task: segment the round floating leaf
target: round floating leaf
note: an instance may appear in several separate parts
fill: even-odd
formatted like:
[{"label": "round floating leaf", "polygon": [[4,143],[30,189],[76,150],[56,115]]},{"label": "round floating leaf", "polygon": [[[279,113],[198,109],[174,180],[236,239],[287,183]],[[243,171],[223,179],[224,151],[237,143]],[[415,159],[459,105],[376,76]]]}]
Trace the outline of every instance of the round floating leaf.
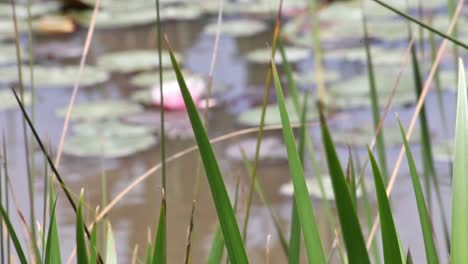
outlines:
[{"label": "round floating leaf", "polygon": [[[73,120],[91,120],[110,119],[114,119],[123,116],[123,115],[135,113],[143,111],[143,109],[140,105],[121,100],[104,100],[100,101],[88,102],[75,105],[72,111],[71,118]],[[59,117],[65,117],[67,111],[67,107],[56,110]]]},{"label": "round floating leaf", "polygon": [[[17,63],[16,48],[16,46],[12,44],[0,44],[0,65],[15,64]],[[22,49],[20,50],[21,54],[21,58],[23,61],[27,60],[28,56],[29,53]]]},{"label": "round floating leaf", "polygon": [[[116,3],[108,6],[99,12],[96,21],[96,28],[107,29],[128,27],[151,24],[157,22],[157,17],[154,4],[154,1],[145,2],[139,1],[132,3],[134,1],[126,1],[122,3]],[[161,7],[160,12],[160,21],[173,20],[191,20],[199,18],[203,14],[201,8],[197,5],[179,5],[175,6],[171,6]],[[70,14],[77,23],[82,26],[88,27],[92,17],[92,10],[85,10],[87,11],[71,12]]]},{"label": "round floating leaf", "polygon": [[320,21],[332,23],[338,21],[344,21],[349,22],[360,23],[362,19],[363,15],[361,9],[357,6],[355,4],[343,3],[338,2],[338,3],[331,4],[320,10],[318,14],[318,18]]},{"label": "round floating leaf", "polygon": [[[150,8],[138,10],[134,10],[131,12],[112,12],[104,10],[100,11],[97,17],[95,27],[99,29],[119,28],[150,24],[156,22],[157,18],[155,10]],[[68,13],[80,26],[89,27],[89,24],[91,21],[93,10],[88,10],[84,11],[79,11]]]},{"label": "round floating leaf", "polygon": [[114,120],[110,120],[106,121],[95,121],[83,122],[73,125],[73,131],[77,134],[84,136],[103,136],[107,137],[120,136],[124,137],[127,136],[134,136],[150,134],[153,130],[147,127],[141,126],[130,125]]},{"label": "round floating leaf", "polygon": [[[328,86],[329,89],[326,95],[326,103],[333,108],[344,109],[368,106],[371,104],[371,99],[369,95],[370,90],[368,76],[363,75],[338,83],[333,83]],[[377,86],[377,92],[380,99],[379,102],[384,107],[393,87],[398,74],[395,71],[379,68],[374,72]],[[392,105],[404,105],[414,103],[416,100],[416,96],[414,90],[414,81],[411,73],[404,73],[401,78],[399,84],[392,101]]]},{"label": "round floating leaf", "polygon": [[[364,95],[368,94],[370,90],[369,87],[369,81],[367,75],[361,75],[329,86],[329,90],[332,94],[337,95],[351,96]],[[378,69],[374,69],[374,75],[376,80],[377,86],[377,92],[380,94],[389,94],[393,88],[398,73],[392,70],[381,69],[377,68]],[[414,82],[411,73],[404,72],[400,80],[397,92],[414,92]]]},{"label": "round floating leaf", "polygon": [[[295,63],[308,58],[311,56],[311,51],[305,48],[291,47],[285,47],[284,50],[286,53],[286,57],[289,63]],[[250,62],[262,64],[269,64],[271,56],[271,49],[267,48],[263,48],[252,51],[247,54],[247,60]],[[283,63],[280,55],[276,53],[275,60],[276,63]]]},{"label": "round floating leaf", "polygon": [[456,92],[457,90],[457,86],[458,76],[456,76],[456,73],[452,71],[439,71],[439,76],[441,84],[442,89],[453,92]]},{"label": "round floating leaf", "polygon": [[[144,72],[136,74],[135,76],[131,78],[131,84],[138,87],[143,87],[147,88],[159,84],[159,73],[158,71],[155,71],[151,72]],[[167,69],[169,70],[163,70],[163,83],[172,81],[177,80],[176,77],[175,72],[171,69]],[[187,71],[183,71],[184,77],[191,75]]]},{"label": "round floating leaf", "polygon": [[[299,73],[295,72],[293,77],[296,82],[297,85],[311,85],[316,83],[316,76],[315,71],[311,71],[306,73]],[[340,73],[336,71],[329,70],[325,70],[324,75],[324,81],[327,82],[334,82],[338,81],[341,77]]]},{"label": "round floating leaf", "polygon": [[[75,66],[49,67],[36,65],[34,66],[34,83],[35,87],[46,88],[52,88],[71,87],[73,86],[79,71],[79,67]],[[88,86],[104,82],[109,79],[109,74],[105,71],[92,66],[86,66],[83,71],[80,81],[80,86]],[[18,81],[18,71],[16,66],[6,67],[1,69],[0,74],[0,83],[14,83]],[[29,70],[29,66],[25,65],[22,68],[23,84],[28,86],[30,85]]]},{"label": "round floating leaf", "polygon": [[[155,1],[151,0],[135,0],[131,1],[123,0],[100,0],[100,7],[106,10],[120,10],[140,8],[146,7],[147,8],[154,8]],[[159,0],[162,9],[169,4],[181,4],[189,2],[189,0]],[[80,0],[80,2],[84,3],[91,7],[95,5],[95,0]]]},{"label": "round floating leaf", "polygon": [[[287,160],[287,154],[285,145],[278,138],[272,137],[263,137],[260,149],[259,156],[260,160]],[[242,140],[239,142],[231,145],[226,149],[225,154],[229,159],[233,160],[242,161],[243,159],[242,151],[243,150],[248,160],[254,160],[255,158],[256,147],[257,139],[251,138],[249,139]]]},{"label": "round floating leaf", "polygon": [[[59,1],[42,1],[40,2],[31,4],[30,9],[31,17],[35,17],[45,15],[51,13],[60,11],[62,7],[62,3]],[[26,4],[15,4],[15,8],[17,19],[28,19],[28,8]],[[12,18],[12,8],[10,2],[6,3],[0,3],[0,17],[5,17]]]},{"label": "round floating leaf", "polygon": [[[396,66],[400,65],[404,58],[405,50],[401,49],[390,49],[378,47],[373,47],[371,50],[373,64],[376,66]],[[366,53],[364,47],[358,47],[356,48],[341,49],[329,50],[325,51],[325,59],[332,60],[357,61],[366,62]]]},{"label": "round floating leaf", "polygon": [[[147,70],[159,67],[158,55],[158,51],[154,50],[130,50],[128,51],[123,51],[111,53],[106,54],[98,58],[97,62],[98,66],[113,72],[118,72],[127,73]],[[170,59],[169,53],[165,51],[162,54],[162,67],[167,68],[172,66]],[[182,56],[176,55],[178,61],[180,61]]]},{"label": "round floating leaf", "polygon": [[[221,35],[228,35],[236,37],[240,37],[251,36],[262,32],[267,29],[267,25],[261,21],[250,19],[240,19],[236,20],[223,21],[221,27]],[[205,27],[204,33],[211,35],[215,35],[217,31],[217,22],[213,23],[209,24]]]},{"label": "round floating leaf", "polygon": [[[17,101],[13,93],[10,89],[4,89],[0,90],[0,111],[19,108],[18,102]],[[32,100],[30,92],[24,92],[24,99],[23,103],[26,107],[30,105]],[[18,94],[19,96],[19,91]]]},{"label": "round floating leaf", "polygon": [[63,150],[65,154],[83,157],[95,157],[116,158],[125,157],[147,149],[156,144],[157,142],[156,138],[150,134],[145,134],[141,135],[115,136],[98,136],[94,135],[90,136],[86,135],[76,135],[71,137],[65,142]]},{"label": "round floating leaf", "polygon": [[[278,12],[279,0],[261,0],[259,1],[244,1],[228,2],[224,3],[223,8],[223,14],[236,15],[242,14],[243,15],[268,16],[269,17],[270,15]],[[285,14],[293,14],[300,10],[302,10],[307,7],[307,0],[289,0],[283,2],[282,13]],[[203,2],[202,8],[207,12],[214,14],[218,12],[219,4],[220,3],[216,0],[207,1],[209,0]]]},{"label": "round floating leaf", "polygon": [[443,162],[451,162],[453,161],[454,149],[453,140],[449,140],[451,141],[447,141],[440,143],[436,144],[433,149],[433,151],[434,159]]},{"label": "round floating leaf", "polygon": [[[371,107],[371,99],[369,95],[364,95],[348,97],[342,94],[337,94],[327,93],[324,100],[326,105],[333,109],[339,109],[343,110],[350,109],[365,107]],[[417,101],[416,94],[409,92],[402,92],[400,93],[395,93],[395,94],[392,100],[392,106],[404,106],[413,104]],[[381,107],[385,107],[389,94],[385,94],[383,95],[378,95],[383,99],[378,102]]]},{"label": "round floating leaf", "polygon": [[[346,131],[336,131],[332,132],[334,141],[334,143],[338,145],[365,146],[370,144],[375,133],[374,127],[370,125],[366,125],[364,126],[356,127]],[[395,126],[384,126],[382,129],[385,138],[385,142],[387,146],[398,146],[402,144],[401,136],[399,128]],[[413,133],[410,143],[415,143],[420,141],[420,132],[417,128]]]},{"label": "round floating leaf", "polygon": [[[165,112],[165,134],[168,139],[190,139],[194,137],[194,136],[190,121],[186,113],[187,112]],[[122,121],[129,124],[133,125],[144,126],[153,131],[160,133],[160,111],[145,111],[142,112],[126,115],[122,117]]]},{"label": "round floating leaf", "polygon": [[[0,32],[1,32],[0,36],[0,40],[3,40],[14,39],[15,37],[14,27],[13,22],[11,18],[0,18]],[[17,25],[19,34],[26,32],[27,32],[28,26],[27,28],[27,23],[24,21],[17,21]],[[10,8],[11,10],[11,5]]]},{"label": "round floating leaf", "polygon": [[[238,122],[244,125],[255,126],[259,125],[261,118],[262,107],[260,105],[259,107],[255,107],[240,114]],[[281,119],[277,103],[272,105],[268,105],[266,110],[265,117],[265,125],[272,125],[281,124]],[[296,113],[292,98],[286,98],[285,103],[288,111],[289,117],[291,123],[300,123],[300,117]],[[316,109],[315,100],[309,97],[309,104],[307,108],[308,113],[307,114],[308,120],[313,120],[317,118],[318,114]]]},{"label": "round floating leaf", "polygon": [[[320,187],[318,178],[314,177],[312,178],[306,178],[306,182],[308,190],[310,195],[316,198],[331,200],[335,199],[333,188],[330,176],[327,173],[321,176],[324,191],[323,196]],[[282,185],[280,189],[280,194],[287,196],[294,196],[294,188],[292,182],[290,182]],[[359,198],[362,196],[362,185],[358,185],[356,192],[356,197]],[[370,186],[368,182],[366,186]],[[368,181],[364,179],[366,182]]]}]

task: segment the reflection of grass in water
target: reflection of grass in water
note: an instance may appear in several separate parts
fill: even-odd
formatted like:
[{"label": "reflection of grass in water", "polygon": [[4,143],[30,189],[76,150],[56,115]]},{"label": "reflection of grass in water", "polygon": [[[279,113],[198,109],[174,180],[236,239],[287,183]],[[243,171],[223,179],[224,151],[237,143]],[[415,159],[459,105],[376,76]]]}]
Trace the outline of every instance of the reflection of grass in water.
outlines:
[{"label": "reflection of grass in water", "polygon": [[[292,110],[286,108],[277,71],[274,66],[269,78],[273,79],[278,97],[281,126],[276,128],[282,129],[288,155],[289,167],[294,184],[294,201],[297,212],[292,214],[292,237],[289,243],[281,239],[282,247],[286,254],[297,260],[298,250],[304,249],[310,261],[324,262],[336,252],[353,263],[370,263],[364,236],[357,214],[357,207],[366,206],[366,214],[370,215],[370,206],[354,200],[356,190],[352,178],[352,166],[347,171],[343,169],[322,113],[321,118],[323,146],[336,199],[336,206],[340,225],[334,225],[332,216],[327,218],[327,223],[336,234],[335,243],[329,244],[322,238],[315,223],[314,213],[307,190],[304,177],[304,167],[311,162],[314,173],[320,170],[311,139],[305,136],[306,107],[300,108],[309,104],[299,101],[291,71],[285,70],[290,88]],[[187,106],[189,115],[218,214],[220,228],[214,241],[218,249],[222,248],[218,243],[224,236],[224,243],[232,263],[248,263],[244,243],[247,235],[241,233],[215,156],[200,117],[194,106],[174,57],[172,63]],[[465,227],[468,216],[465,211],[468,189],[465,179],[466,170],[465,159],[468,149],[464,139],[468,129],[468,113],[465,82],[461,82],[458,89],[459,95],[457,115],[454,157],[454,182],[452,212],[452,233],[451,242],[451,263],[464,263],[468,261],[467,253],[465,249],[468,237]],[[92,229],[92,233],[84,228],[83,211],[84,202],[81,194],[77,206],[50,157],[36,131],[34,122],[34,105],[30,115],[25,112],[24,105],[20,105],[23,113],[24,131],[24,138],[27,148],[25,153],[28,171],[35,167],[31,161],[33,142],[37,142],[71,204],[77,210],[76,231],[77,258],[80,263],[96,262],[100,257],[112,263],[116,256],[114,235],[106,225],[106,254],[101,256],[98,252],[97,225]],[[35,227],[35,218],[32,212],[29,225],[31,232],[24,237],[32,246],[31,252],[17,239],[20,229],[16,229],[10,223],[9,204],[2,202],[1,210],[3,222],[10,234],[16,253],[21,261],[26,262],[28,258],[41,260],[43,254],[45,263],[60,262],[60,249],[55,216],[55,197],[50,193],[49,204],[49,224],[43,223],[43,243],[37,243],[34,237],[39,233]],[[391,210],[381,173],[382,168],[369,152],[370,159],[373,171],[381,224],[383,256],[386,262],[396,263],[403,262],[407,249],[400,250],[402,246],[398,238],[398,231],[393,222],[394,215]],[[428,262],[438,262],[438,254],[434,245],[434,237],[426,204],[409,146],[405,141],[405,147],[416,199],[427,259]],[[165,245],[172,237],[165,237],[165,194],[163,193],[157,234],[153,246],[148,249],[147,259],[154,263],[165,262]],[[257,156],[249,172],[252,176],[252,182],[276,226],[276,231],[280,237],[284,236],[275,214],[274,210],[261,190],[261,182],[255,180],[255,168],[258,158]],[[298,152],[289,118],[290,115],[300,117],[302,126]],[[34,197],[33,188],[34,178],[32,172],[28,174],[30,205],[33,211]],[[424,124],[423,144],[427,148],[423,155],[427,155],[429,143],[428,125]],[[298,230],[302,232],[306,245],[303,249],[297,242]],[[7,164],[7,153],[4,140],[4,156],[4,175],[8,173]],[[19,68],[20,96],[24,93],[21,72]],[[103,202],[106,212],[116,204],[113,200],[107,205]],[[374,115],[379,114],[378,103],[374,103]],[[460,67],[459,77],[464,81],[464,69]],[[427,156],[425,169],[432,161],[432,157]],[[175,159],[162,157],[163,164]],[[311,161],[304,160],[305,148]],[[218,253],[215,261],[209,263],[218,263],[221,258]],[[380,123],[381,116],[373,119],[376,124]],[[30,129],[34,138],[29,138],[27,130]],[[420,81],[415,84],[415,88],[423,86]],[[103,177],[103,193],[105,193],[105,177]],[[190,254],[187,254],[187,262],[190,262]],[[425,90],[419,90],[418,94],[423,94]],[[262,123],[260,131],[266,129]],[[418,117],[419,109],[413,117]],[[3,184],[8,187],[8,179]],[[372,223],[367,216],[367,224]],[[265,110],[267,100],[262,106]],[[10,250],[5,253],[9,258]],[[357,184],[362,181],[357,177]],[[429,116],[425,122],[431,121]],[[246,206],[252,205],[250,200]],[[385,163],[387,158],[381,158]]]}]

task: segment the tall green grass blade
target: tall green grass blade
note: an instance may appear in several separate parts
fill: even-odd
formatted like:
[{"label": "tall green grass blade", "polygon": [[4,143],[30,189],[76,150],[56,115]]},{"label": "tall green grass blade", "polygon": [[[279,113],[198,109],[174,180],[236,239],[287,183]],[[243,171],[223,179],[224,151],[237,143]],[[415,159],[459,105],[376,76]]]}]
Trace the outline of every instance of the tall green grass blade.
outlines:
[{"label": "tall green grass blade", "polygon": [[[98,240],[97,236],[98,232],[98,225],[95,224],[93,227],[92,234],[91,232],[90,249],[90,256],[89,263],[92,264],[96,264],[97,262],[97,250],[98,246],[97,242]],[[108,262],[106,261],[106,263],[110,263]],[[107,253],[108,255],[108,252]]]},{"label": "tall green grass blade", "polygon": [[54,200],[50,202],[53,203],[53,207],[50,208],[50,215],[49,230],[47,233],[47,241],[44,260],[44,263],[61,263],[60,258],[60,252],[59,243],[56,231],[58,231],[53,228],[56,224],[55,213],[55,211],[57,203],[57,199]]},{"label": "tall green grass blade", "polygon": [[210,251],[207,262],[209,264],[217,264],[221,263],[224,251],[224,243],[223,234],[220,226],[218,226],[216,230],[215,237],[214,237]]},{"label": "tall green grass blade", "polygon": [[[0,259],[1,263],[5,263],[5,259],[4,242],[4,235],[3,222],[3,218],[0,218]],[[0,165],[0,204],[4,205],[3,204],[4,200],[3,199],[3,171]]]},{"label": "tall green grass blade", "polygon": [[[373,218],[372,209],[369,197],[368,196],[368,189],[365,181],[361,180],[359,183],[359,187],[360,185],[362,189],[362,207],[364,212],[366,225],[369,231],[372,229],[373,222]],[[381,263],[381,257],[379,247],[376,240],[373,240],[372,244],[371,245],[371,250],[374,263],[378,264]]]},{"label": "tall green grass blade", "polygon": [[[290,237],[289,244],[288,263],[300,263],[300,258],[301,236],[301,229],[300,222],[295,199],[293,201],[291,216]],[[303,108],[301,118],[301,123],[299,141],[298,151],[299,155],[299,159],[301,160],[301,164],[304,164],[305,146],[305,141],[307,130],[306,124],[307,116],[307,103],[308,93],[304,97]]]},{"label": "tall green grass blade", "polygon": [[210,187],[225,241],[229,257],[232,263],[248,263],[247,255],[244,246],[235,217],[217,161],[202,122],[186,84],[183,76],[177,62],[171,49],[169,49],[172,65],[175,71],[182,95],[184,99],[187,110],[199,149]]},{"label": "tall green grass blade", "polygon": [[152,256],[153,248],[151,244],[152,243],[148,243],[147,247],[146,248],[145,263],[148,264],[152,264]]},{"label": "tall green grass blade", "polygon": [[44,263],[61,263],[60,248],[59,240],[58,236],[56,218],[56,207],[57,199],[51,196],[50,202],[52,206],[50,208],[50,214],[49,229],[47,233],[47,240],[45,254]]},{"label": "tall green grass blade", "polygon": [[[28,188],[28,192],[30,215],[30,228],[30,237],[31,235],[30,245],[34,252],[35,261],[38,263],[41,263],[41,258],[39,250],[37,245],[36,232],[36,223],[34,203],[34,172],[32,168],[32,154],[30,150],[30,144],[28,141],[28,136],[26,122],[23,117],[22,124],[22,128],[26,161],[27,178]],[[24,92],[21,57],[21,53],[19,39],[19,33],[17,21],[16,10],[16,5],[15,1],[11,1],[12,12],[13,28],[15,35],[16,56],[17,60],[18,79],[19,89],[22,102],[24,99]],[[31,19],[27,19],[29,20],[28,27],[30,37],[32,36],[31,31]]]},{"label": "tall green grass blade", "polygon": [[460,58],[459,63],[458,88],[457,115],[456,120],[454,150],[452,200],[451,250],[450,263],[455,264],[468,263],[468,251],[465,246],[468,245],[468,181],[467,177],[468,173],[468,162],[465,161],[468,156],[468,108],[466,87],[465,71],[463,62]]},{"label": "tall green grass blade", "polygon": [[414,263],[412,257],[411,252],[409,249],[407,255],[406,260],[406,264],[412,264]]},{"label": "tall green grass blade", "polygon": [[84,264],[88,264],[88,256],[85,236],[84,227],[83,215],[82,210],[83,212],[83,193],[81,193],[80,196],[77,209],[76,218],[76,237],[77,259],[77,263]]},{"label": "tall green grass blade", "polygon": [[[444,131],[448,131],[445,106],[443,100],[443,94],[441,81],[440,79],[439,68],[437,68],[434,74],[434,82],[438,105],[444,130]],[[436,43],[434,34],[431,32],[429,35],[429,40],[431,52],[431,60],[435,62],[437,51]]]},{"label": "tall green grass blade", "polygon": [[108,232],[107,236],[106,247],[106,264],[117,264],[117,258],[116,245],[113,231],[110,223],[108,223],[107,232]]},{"label": "tall green grass blade", "polygon": [[[431,179],[434,184],[434,187],[438,204],[439,204],[445,240],[449,244],[449,230],[446,218],[445,208],[442,197],[438,177],[435,168],[431,145],[431,140],[425,104],[423,104],[419,116],[421,131],[421,155],[423,158],[423,164],[426,189],[426,195],[428,195],[428,204],[430,209],[431,204],[430,195],[430,186]],[[412,46],[411,51],[413,70],[416,93],[419,99],[422,92],[422,81],[419,64],[414,46]],[[411,28],[410,33],[411,35]]]},{"label": "tall green grass blade", "polygon": [[159,218],[157,234],[156,235],[153,253],[152,263],[155,264],[160,264],[158,263],[165,264],[166,262],[166,227],[165,229],[166,223],[166,204],[165,191],[163,188],[162,194],[162,198]]},{"label": "tall green grass blade", "polygon": [[303,233],[309,263],[325,263],[326,259],[323,250],[314,214],[305,179],[301,162],[297,150],[295,141],[284,100],[282,89],[277,70],[272,58],[271,64],[276,93],[278,98],[278,105],[281,116],[283,135],[287,150],[290,173],[293,182],[294,190],[294,198],[296,202],[297,210]]},{"label": "tall green grass blade", "polygon": [[353,205],[351,195],[347,186],[344,174],[333,142],[323,113],[324,112],[320,111],[320,120],[322,131],[322,136],[328,165],[336,202],[337,209],[344,241],[347,251],[348,262],[351,263],[371,263],[370,262],[361,228],[358,219],[358,217]]},{"label": "tall green grass blade", "polygon": [[[302,116],[302,108],[300,101],[299,94],[296,83],[293,77],[292,67],[288,61],[281,39],[278,39],[278,49],[280,53],[282,59],[284,72],[287,78],[287,89],[290,96],[292,97],[294,106],[297,116]],[[316,156],[314,144],[311,136],[305,136],[305,144],[314,176],[318,179],[318,183],[319,187],[322,197],[325,197],[325,189],[323,181],[322,169],[318,161]],[[327,199],[322,199],[322,205],[325,211],[331,232],[334,232],[336,224],[335,221],[335,217],[332,212],[330,201]],[[342,255],[341,248],[337,248],[340,252],[340,256]]]},{"label": "tall green grass blade", "polygon": [[[256,177],[254,184],[255,190],[259,198],[262,203],[266,207],[271,219],[272,219],[278,237],[280,241],[281,247],[286,256],[290,255],[289,254],[289,248],[288,243],[282,230],[280,222],[278,217],[275,213],[270,203],[267,199],[259,179]],[[249,174],[251,180],[253,180],[253,165],[248,159],[244,150],[241,148],[241,152],[243,161],[246,167]]]},{"label": "tall green grass blade", "polygon": [[433,28],[413,17],[409,15],[408,15],[394,7],[380,0],[372,0],[374,1],[386,8],[399,15],[412,22],[417,24],[422,27],[440,36],[441,37],[446,39],[457,45],[462,47],[466,49],[468,49],[468,45],[467,45],[460,41],[438,30]]},{"label": "tall green grass blade", "polygon": [[[30,222],[33,245],[35,249],[36,255],[36,262],[41,264],[41,256],[37,245],[36,232],[36,221],[34,201],[34,187],[36,166],[35,165],[34,151],[29,151],[35,149],[35,145],[34,138],[31,136],[29,139],[25,138],[25,143],[29,145],[26,152],[29,157],[27,160],[29,169],[28,170],[28,185],[30,196]],[[34,72],[34,43],[33,28],[32,23],[33,19],[31,15],[31,0],[27,0],[27,25],[29,44],[29,54],[30,82],[30,88],[32,100],[31,101],[31,119],[34,124],[35,118],[35,99]],[[26,131],[26,126],[24,128]]]},{"label": "tall green grass blade", "polygon": [[[155,246],[154,250],[153,263],[158,260],[158,263],[166,263],[166,215],[165,196],[163,199],[158,226],[158,232],[156,236]],[[159,68],[158,66],[159,78],[159,89],[161,104],[162,106],[164,105],[163,86],[162,48],[163,44],[162,39],[161,23],[160,14],[160,0],[155,0],[156,8],[157,22],[156,20],[157,32],[158,54]],[[165,125],[165,112],[164,107],[161,107],[160,114],[160,131],[161,161],[162,165],[161,169],[163,193],[166,191],[166,148]]]},{"label": "tall green grass blade", "polygon": [[[430,189],[430,176],[435,177],[435,171],[433,163],[429,129],[426,114],[426,108],[424,103],[420,112],[419,118],[421,129],[422,152],[423,160],[424,173],[426,181],[426,194],[429,195]],[[413,74],[415,87],[415,91],[418,98],[420,97],[422,90],[422,80],[418,61],[417,56],[416,47],[413,45],[411,48],[411,54]],[[411,27],[410,30],[410,36],[411,34]]]},{"label": "tall green grass blade", "polygon": [[380,170],[376,161],[370,149],[368,149],[368,153],[373,171],[375,187],[378,201],[379,215],[381,225],[382,241],[383,248],[384,258],[385,263],[396,263],[394,264],[402,263],[402,256],[400,250],[400,245],[391,210],[389,201],[386,192],[385,187]]},{"label": "tall green grass blade", "polygon": [[351,152],[351,148],[349,146],[349,154],[348,165],[346,171],[346,178],[350,192],[353,204],[355,209],[357,210],[357,196],[356,179],[355,175],[353,157]]},{"label": "tall green grass blade", "polygon": [[319,22],[317,16],[317,3],[320,1],[314,0],[309,0],[309,7],[310,19],[312,43],[314,54],[315,74],[317,82],[316,81],[317,87],[317,91],[319,103],[323,104],[326,93],[324,76],[323,55],[322,49],[320,41],[320,27]]},{"label": "tall green grass blade", "polygon": [[[9,207],[10,209],[9,202],[9,178],[8,159],[8,155],[6,146],[6,142],[5,133],[3,133],[2,143],[4,172],[5,172],[5,200],[6,214],[10,216]],[[7,231],[6,234],[6,240],[7,246],[6,251],[7,249],[6,255],[6,259],[9,260],[11,259],[11,250],[10,235]],[[3,222],[3,217],[2,220]]]},{"label": "tall green grass blade", "polygon": [[42,233],[42,238],[41,236],[42,244],[42,250],[41,255],[43,261],[45,259],[46,239],[46,235],[47,236],[45,228],[45,224],[47,221],[47,214],[48,208],[50,211],[51,207],[47,205],[50,198],[49,183],[49,178],[48,165],[46,159],[44,159],[44,180],[43,184],[44,188],[43,202],[42,223],[44,223],[44,230]]},{"label": "tall green grass blade", "polygon": [[430,217],[426,205],[421,185],[412,153],[406,138],[406,134],[402,125],[400,121],[399,122],[402,139],[404,144],[413,185],[413,188],[417,204],[419,216],[424,242],[426,254],[426,259],[427,263],[439,263],[437,252],[433,235],[432,231],[432,227]]},{"label": "tall green grass blade", "polygon": [[[369,81],[369,91],[371,102],[371,106],[374,125],[374,129],[377,130],[380,120],[380,107],[379,100],[377,92],[377,86],[374,73],[374,67],[373,65],[370,47],[368,39],[367,20],[364,15],[362,21],[365,41],[365,45],[366,59]],[[382,129],[378,135],[377,134],[376,141],[377,150],[378,152],[379,164],[382,169],[382,173],[383,177],[385,183],[388,182],[388,173],[385,148],[384,136],[384,132]]]},{"label": "tall green grass blade", "polygon": [[28,262],[22,247],[15,230],[8,215],[6,211],[4,210],[3,205],[0,205],[0,212],[5,225],[8,232],[12,241],[18,256],[19,260],[21,264],[27,264]]},{"label": "tall green grass blade", "polygon": [[[454,0],[448,0],[448,5],[447,3],[448,11],[451,21],[454,18],[456,10],[456,1]],[[455,23],[455,26],[451,35],[453,37],[456,39],[458,39],[458,23]],[[454,58],[458,58],[459,56],[459,50],[457,45],[453,45],[453,50]],[[454,59],[454,63],[455,69],[457,66],[457,61],[458,60]]]},{"label": "tall green grass blade", "polygon": [[[251,183],[257,182],[257,171],[259,160],[260,154],[260,150],[263,137],[267,107],[270,98],[270,94],[272,78],[272,72],[271,68],[268,68],[264,89],[261,114],[259,128],[257,136],[257,140],[256,144],[254,161],[253,162],[252,179]],[[280,0],[279,5],[274,31],[272,43],[271,53],[271,57],[275,57],[280,32],[281,24],[281,20],[282,8],[283,0]],[[248,192],[247,203],[243,226],[242,233],[242,237],[245,244],[247,240],[247,233],[250,215],[251,204],[253,200],[254,186],[250,185]]]}]

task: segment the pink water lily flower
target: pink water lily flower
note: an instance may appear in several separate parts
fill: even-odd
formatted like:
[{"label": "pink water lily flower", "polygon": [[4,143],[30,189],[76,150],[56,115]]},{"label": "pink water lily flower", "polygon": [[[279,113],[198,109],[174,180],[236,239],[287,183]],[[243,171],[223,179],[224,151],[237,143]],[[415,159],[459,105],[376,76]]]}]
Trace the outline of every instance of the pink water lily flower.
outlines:
[{"label": "pink water lily flower", "polygon": [[[205,108],[207,105],[209,109],[210,108],[216,106],[216,102],[214,98],[209,98],[208,101],[203,97],[203,94],[206,89],[206,83],[204,79],[199,77],[187,77],[185,80],[188,89],[196,106],[199,108]],[[179,87],[177,80],[172,81],[163,83],[164,108],[170,110],[182,110],[186,109],[184,100]],[[157,106],[161,107],[161,101],[159,85],[153,87],[151,93],[153,104]]]}]

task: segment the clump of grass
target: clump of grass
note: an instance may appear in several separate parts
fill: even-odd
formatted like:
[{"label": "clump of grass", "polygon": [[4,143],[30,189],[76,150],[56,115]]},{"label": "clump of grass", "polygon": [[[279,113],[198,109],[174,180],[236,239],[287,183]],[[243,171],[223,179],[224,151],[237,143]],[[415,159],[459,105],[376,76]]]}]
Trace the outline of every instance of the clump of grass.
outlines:
[{"label": "clump of grass", "polygon": [[[258,195],[267,208],[281,242],[283,250],[290,263],[300,263],[300,252],[304,249],[309,263],[325,263],[331,260],[326,253],[327,247],[334,247],[343,252],[347,259],[342,263],[371,263],[364,236],[365,232],[358,217],[358,207],[364,206],[356,195],[358,187],[365,183],[354,175],[354,160],[349,150],[348,169],[345,173],[325,118],[321,104],[319,104],[321,134],[328,168],[331,178],[339,223],[336,227],[331,216],[328,223],[336,233],[337,244],[329,245],[321,237],[305,179],[306,148],[316,175],[320,175],[312,142],[307,133],[307,94],[301,101],[281,44],[278,40],[280,19],[278,17],[275,35],[273,41],[271,67],[267,78],[265,94],[267,96],[272,80],[278,100],[278,106],[281,118],[281,129],[286,146],[289,168],[294,187],[289,243],[285,238],[275,213],[263,191],[261,183],[256,177],[256,169],[264,124],[260,124],[255,162],[251,164],[243,157],[251,179],[250,186],[256,190]],[[56,177],[59,185],[76,214],[75,232],[76,244],[76,259],[78,263],[105,263],[99,250],[98,224],[90,231],[85,223],[83,191],[76,202],[36,130],[33,120],[27,112],[19,95],[12,89],[21,111],[24,123],[45,157],[45,185],[50,182],[48,194],[49,210],[48,224],[43,223],[44,231],[41,246],[35,237],[36,230],[30,226],[32,249],[28,251],[18,236],[20,228],[16,228],[11,221],[12,216],[9,211],[8,168],[7,153],[4,140],[3,158],[4,164],[3,174],[0,173],[0,212],[2,224],[1,232],[7,232],[7,243],[12,243],[19,263],[62,263],[56,205],[59,198],[55,194],[53,181],[47,177]],[[248,219],[248,212],[241,233],[235,213],[239,191],[239,181],[236,187],[235,206],[231,204],[220,168],[204,125],[192,99],[177,61],[170,49],[171,60],[185,103],[217,212],[219,224],[208,260],[210,264],[221,263],[225,246],[231,263],[249,263],[245,242]],[[468,133],[468,107],[464,66],[460,59],[458,78],[458,96],[455,131],[455,145],[453,171],[451,235],[450,240],[450,262],[454,264],[468,263],[468,252],[466,248],[468,241],[468,183],[466,176],[468,169],[465,159],[468,154],[468,145],[465,138]],[[380,165],[375,159],[370,148],[367,153],[372,167],[382,238],[384,263],[412,263],[411,251],[404,247],[399,237],[385,184],[386,159],[384,154],[379,155]],[[402,124],[400,123],[402,139],[410,171],[424,243],[427,263],[436,263],[440,261],[427,203],[429,191],[424,195],[413,156]],[[157,233],[152,246],[148,242],[145,263],[167,263],[166,244],[171,238],[166,236],[166,226],[165,165],[168,160],[162,155],[163,185]],[[301,116],[300,132],[297,142],[285,103],[282,83],[273,59],[277,43],[284,62],[290,91],[293,96],[296,114]],[[429,121],[423,108],[420,117],[422,127],[424,168],[428,170],[434,170],[430,146]],[[366,49],[373,104],[374,123],[377,130],[380,120],[375,81],[372,75],[372,58],[367,45]],[[116,241],[110,223],[106,229],[105,262],[117,263]],[[380,1],[374,0],[382,5],[465,48],[459,41],[433,29],[413,18]],[[412,54],[416,91],[420,97],[424,93],[415,50]],[[1,233],[1,259],[10,258],[10,248],[4,254],[3,233]],[[43,222],[46,222],[46,200],[45,196]],[[377,151],[384,153],[386,148],[382,143]],[[247,207],[251,206],[253,196],[250,192]],[[186,263],[190,263],[190,253],[187,249]],[[162,110],[161,121],[164,131],[164,114]],[[301,234],[306,245],[301,248]],[[36,221],[32,213],[31,224]],[[48,173],[48,166],[53,174]],[[39,254],[40,245],[43,253]],[[156,0],[158,13],[159,3]],[[437,188],[440,183],[434,182]]]}]

